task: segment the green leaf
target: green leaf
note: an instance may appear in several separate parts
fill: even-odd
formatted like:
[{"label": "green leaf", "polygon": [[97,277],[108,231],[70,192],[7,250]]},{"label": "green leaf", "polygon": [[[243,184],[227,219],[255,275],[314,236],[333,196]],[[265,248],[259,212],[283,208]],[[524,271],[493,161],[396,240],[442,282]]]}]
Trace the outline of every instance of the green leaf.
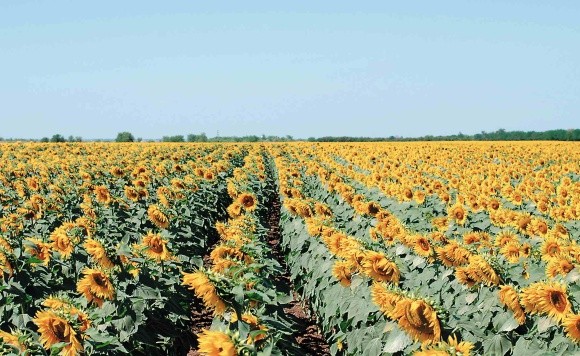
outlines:
[{"label": "green leaf", "polygon": [[364,355],[370,355],[372,356],[379,355],[381,350],[382,345],[381,340],[380,338],[376,338],[372,340],[371,340],[364,349],[363,352]]},{"label": "green leaf", "polygon": [[408,334],[399,328],[395,327],[387,339],[384,347],[382,352],[390,353],[394,353],[402,351],[408,346],[412,344],[412,341]]}]

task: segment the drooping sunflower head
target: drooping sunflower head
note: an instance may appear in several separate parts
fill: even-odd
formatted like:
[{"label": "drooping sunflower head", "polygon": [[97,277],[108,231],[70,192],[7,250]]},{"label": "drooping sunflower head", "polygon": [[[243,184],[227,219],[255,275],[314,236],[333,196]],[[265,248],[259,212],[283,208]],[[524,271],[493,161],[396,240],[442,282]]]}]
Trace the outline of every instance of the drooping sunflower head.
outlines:
[{"label": "drooping sunflower head", "polygon": [[66,229],[62,228],[57,228],[51,233],[50,237],[52,241],[52,248],[60,253],[64,260],[70,257],[74,249],[74,244],[73,240],[68,234]]},{"label": "drooping sunflower head", "polygon": [[382,253],[373,251],[367,251],[362,262],[363,272],[375,281],[382,282],[391,282],[398,285],[400,274],[399,270],[395,263],[387,259]]},{"label": "drooping sunflower head", "polygon": [[243,205],[236,200],[231,204],[228,206],[227,211],[229,215],[231,218],[235,218],[239,217],[242,213],[242,211]]},{"label": "drooping sunflower head", "polygon": [[393,315],[398,322],[400,327],[404,330],[415,340],[424,343],[430,343],[440,341],[441,335],[441,329],[439,319],[434,309],[430,304],[423,300],[419,299],[404,298],[397,303],[393,312]]},{"label": "drooping sunflower head", "polygon": [[45,242],[39,239],[35,238],[26,238],[27,243],[26,244],[25,251],[32,256],[42,261],[41,264],[47,265],[50,260],[51,250],[51,244]]},{"label": "drooping sunflower head", "polygon": [[148,208],[147,212],[149,220],[154,223],[157,227],[164,229],[167,229],[169,226],[169,219],[161,210],[158,205],[150,205]]},{"label": "drooping sunflower head", "polygon": [[372,300],[387,317],[391,319],[395,319],[393,312],[398,302],[402,300],[404,297],[386,287],[383,283],[373,283],[371,288],[371,292]]},{"label": "drooping sunflower head", "polygon": [[12,332],[10,333],[0,330],[0,341],[10,346],[18,351],[18,352],[22,354],[26,354],[27,346],[20,342],[20,340],[21,336],[16,333],[18,332]]},{"label": "drooping sunflower head", "polygon": [[462,266],[468,263],[471,254],[468,250],[461,246],[455,241],[451,241],[443,246],[436,248],[436,252],[439,259],[445,266],[450,267],[454,266],[455,267]]},{"label": "drooping sunflower head", "polygon": [[82,352],[83,348],[77,331],[72,326],[66,318],[60,316],[54,311],[49,310],[47,311],[39,311],[37,312],[33,321],[37,326],[40,334],[40,341],[44,348],[48,350],[55,344],[64,343],[65,345],[62,352],[63,355],[76,355]]},{"label": "drooping sunflower head", "polygon": [[338,280],[343,287],[350,287],[351,283],[352,274],[357,270],[350,261],[340,260],[335,262],[332,271],[333,276]]},{"label": "drooping sunflower head", "polygon": [[514,313],[514,317],[518,322],[521,326],[525,321],[526,316],[519,301],[519,297],[517,292],[513,286],[507,285],[501,285],[499,293],[499,299],[501,303]]},{"label": "drooping sunflower head", "polygon": [[226,311],[226,306],[224,302],[218,294],[215,286],[205,273],[202,271],[198,271],[193,273],[183,273],[182,284],[189,287],[189,289],[193,290],[196,296],[202,299],[207,308],[213,309],[216,315],[221,315]]},{"label": "drooping sunflower head", "polygon": [[104,299],[112,300],[115,292],[113,285],[108,275],[104,272],[98,269],[85,268],[82,272],[84,276],[77,284],[77,291],[82,294],[88,301],[97,304],[98,306],[102,306]]},{"label": "drooping sunflower head", "polygon": [[96,262],[103,268],[112,268],[114,265],[112,261],[108,257],[106,251],[101,242],[98,241],[92,238],[87,238],[84,243],[83,246],[87,252],[93,259]]},{"label": "drooping sunflower head", "polygon": [[549,260],[546,266],[546,277],[550,278],[554,278],[558,275],[562,275],[564,276],[574,269],[574,265],[567,256],[563,256]]}]

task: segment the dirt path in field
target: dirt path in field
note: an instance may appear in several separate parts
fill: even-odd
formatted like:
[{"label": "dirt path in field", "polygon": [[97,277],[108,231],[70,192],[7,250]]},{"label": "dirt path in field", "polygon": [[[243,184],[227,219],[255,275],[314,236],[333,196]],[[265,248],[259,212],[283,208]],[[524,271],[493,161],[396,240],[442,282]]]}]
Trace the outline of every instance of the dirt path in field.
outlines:
[{"label": "dirt path in field", "polygon": [[[294,292],[294,300],[287,305],[284,310],[288,317],[292,319],[297,327],[297,331],[293,336],[296,342],[302,349],[304,355],[330,355],[329,350],[329,346],[320,331],[315,319],[309,316],[307,306],[302,305],[299,300],[299,296]],[[284,274],[275,281],[277,285],[284,286],[292,292],[294,288],[285,262],[284,255],[280,247],[281,237],[279,224],[280,220],[280,212],[281,204],[277,195],[275,198],[270,201],[270,206],[268,222],[270,227],[267,237],[267,241],[271,248],[273,255],[283,268]]]}]

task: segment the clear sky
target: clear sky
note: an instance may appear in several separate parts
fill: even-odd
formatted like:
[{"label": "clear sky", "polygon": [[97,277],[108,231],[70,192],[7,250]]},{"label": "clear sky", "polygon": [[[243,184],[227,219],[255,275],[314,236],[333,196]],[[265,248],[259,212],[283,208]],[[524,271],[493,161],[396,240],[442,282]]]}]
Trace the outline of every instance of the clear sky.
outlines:
[{"label": "clear sky", "polygon": [[503,128],[509,130],[539,130],[580,127],[580,1],[522,1],[226,1],[42,1],[8,0],[0,2],[0,137],[39,138],[57,133],[92,138],[114,138],[119,131],[131,131],[136,137],[155,138],[167,135],[205,132],[209,136],[260,134],[301,137],[332,135],[367,136],[414,136],[464,133],[471,134]]}]

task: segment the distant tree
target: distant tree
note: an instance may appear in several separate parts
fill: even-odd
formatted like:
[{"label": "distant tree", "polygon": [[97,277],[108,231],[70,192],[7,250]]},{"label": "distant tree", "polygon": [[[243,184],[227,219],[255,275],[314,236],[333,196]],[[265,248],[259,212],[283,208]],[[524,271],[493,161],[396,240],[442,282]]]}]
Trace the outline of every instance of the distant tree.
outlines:
[{"label": "distant tree", "polygon": [[202,132],[201,134],[191,134],[187,135],[187,141],[190,142],[207,142],[208,140],[208,139],[205,133]]},{"label": "distant tree", "polygon": [[66,141],[64,137],[65,136],[63,136],[59,134],[54,134],[50,140],[50,142],[64,142]]},{"label": "distant tree", "polygon": [[48,137],[44,137],[40,139],[40,142],[46,143],[49,142],[49,138]]},{"label": "distant tree", "polygon": [[118,133],[118,134],[115,141],[118,142],[134,142],[134,136],[129,132],[125,132],[127,131],[123,132]]},{"label": "distant tree", "polygon": [[142,142],[142,138],[140,137],[139,137],[135,140],[138,142]]},{"label": "distant tree", "polygon": [[183,135],[176,135],[172,136],[163,136],[162,138],[162,142],[184,142],[185,140],[185,139]]}]

